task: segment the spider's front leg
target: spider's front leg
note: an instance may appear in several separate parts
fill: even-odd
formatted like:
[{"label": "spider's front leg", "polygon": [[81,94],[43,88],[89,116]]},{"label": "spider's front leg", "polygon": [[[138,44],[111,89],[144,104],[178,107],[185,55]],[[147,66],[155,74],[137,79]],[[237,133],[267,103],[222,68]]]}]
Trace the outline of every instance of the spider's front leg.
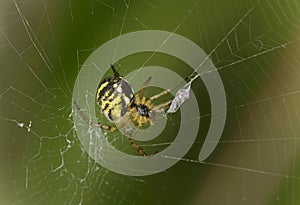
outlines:
[{"label": "spider's front leg", "polygon": [[111,132],[113,132],[117,131],[117,127],[115,126],[111,126],[100,123],[95,123],[91,126],[100,127],[102,129],[107,130]]},{"label": "spider's front leg", "polygon": [[156,112],[166,112],[169,108],[172,101],[173,100],[170,100],[166,102],[155,106],[152,110]]},{"label": "spider's front leg", "polygon": [[[81,117],[87,124],[91,126],[100,128],[104,130],[107,130],[113,132],[118,130],[119,129],[115,126],[111,126],[100,123],[92,122],[83,112],[79,106],[76,101],[73,101],[74,104],[76,109],[79,113]],[[144,156],[148,156],[146,152],[137,144],[133,138],[128,138],[131,145],[133,147],[137,150],[140,155]]]},{"label": "spider's front leg", "polygon": [[138,93],[138,97],[139,96],[142,98],[144,94],[144,90],[145,88],[150,82],[152,78],[151,76],[144,82],[142,87]]},{"label": "spider's front leg", "polygon": [[117,130],[117,127],[115,126],[111,126],[107,125],[97,122],[92,122],[83,112],[79,106],[76,101],[73,101],[74,104],[76,109],[79,113],[81,117],[84,121],[86,121],[87,124],[94,127],[99,127],[99,128],[113,132]]}]

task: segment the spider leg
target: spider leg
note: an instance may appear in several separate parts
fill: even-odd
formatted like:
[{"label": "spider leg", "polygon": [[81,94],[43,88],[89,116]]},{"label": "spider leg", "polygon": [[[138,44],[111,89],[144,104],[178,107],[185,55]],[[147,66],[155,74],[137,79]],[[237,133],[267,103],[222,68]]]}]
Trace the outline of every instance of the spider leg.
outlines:
[{"label": "spider leg", "polygon": [[137,150],[140,155],[144,156],[148,156],[144,150],[136,143],[134,139],[130,138],[129,137],[129,141],[132,147],[133,147]]},{"label": "spider leg", "polygon": [[118,77],[120,76],[118,72],[117,72],[115,68],[111,63],[111,66],[110,66],[112,70],[113,71],[115,76]]},{"label": "spider leg", "polygon": [[169,93],[170,91],[170,89],[169,89],[162,91],[162,92],[155,95],[150,98],[150,100],[154,100],[160,97]]},{"label": "spider leg", "polygon": [[74,105],[75,105],[76,109],[79,113],[83,120],[87,122],[88,125],[95,127],[99,127],[99,128],[113,132],[117,130],[117,127],[113,126],[106,125],[98,122],[92,122],[83,112],[79,106],[76,101],[73,101]]},{"label": "spider leg", "polygon": [[[160,97],[169,93],[171,93],[169,92],[175,89],[176,90],[178,86],[179,88],[179,84],[170,89],[164,90],[162,92],[155,95],[150,98],[151,101],[152,99],[152,101],[159,98]],[[191,80],[189,79],[195,76],[193,75],[189,76],[191,77],[186,77],[185,80],[187,81]]]},{"label": "spider leg", "polygon": [[147,86],[150,82],[152,78],[152,76],[148,76],[150,77],[144,82],[143,87]]},{"label": "spider leg", "polygon": [[158,112],[165,112],[169,107],[172,101],[173,100],[170,100],[164,103],[159,104],[159,105],[154,106],[152,110]]},{"label": "spider leg", "polygon": [[139,92],[138,93],[138,94],[141,98],[143,96],[145,87],[149,84],[152,78],[151,75],[143,84],[143,86]]},{"label": "spider leg", "polygon": [[[76,101],[73,101],[74,105],[75,105],[76,109],[79,113],[82,118],[82,119],[86,121],[88,125],[95,127],[99,127],[99,128],[113,132],[117,130],[117,127],[113,126],[106,125],[101,123],[92,122],[83,112],[79,106]],[[130,138],[129,139],[130,143],[132,147],[133,147],[137,150],[140,155],[144,156],[148,156],[144,150],[136,143],[134,139]]]},{"label": "spider leg", "polygon": [[[131,128],[132,124],[130,122],[128,125],[128,122],[126,118],[124,118],[123,120],[119,121],[117,126],[123,131],[125,135],[129,140],[130,143],[132,147],[136,149],[139,154],[143,156],[148,156],[148,154],[138,145],[134,139],[134,137],[137,133],[137,129],[133,129]],[[124,121],[123,121],[124,119],[126,120]],[[124,123],[126,124],[123,124]]]},{"label": "spider leg", "polygon": [[95,127],[100,127],[102,129],[107,130],[113,132],[117,130],[117,127],[113,126],[106,125],[101,123],[91,123],[93,124],[89,124]]}]

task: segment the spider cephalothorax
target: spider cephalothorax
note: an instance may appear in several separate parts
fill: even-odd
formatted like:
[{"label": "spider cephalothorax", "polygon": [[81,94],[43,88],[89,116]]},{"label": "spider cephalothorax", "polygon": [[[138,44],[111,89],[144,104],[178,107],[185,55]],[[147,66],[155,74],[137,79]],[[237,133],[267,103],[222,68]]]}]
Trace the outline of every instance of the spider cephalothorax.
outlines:
[{"label": "spider cephalothorax", "polygon": [[148,124],[153,125],[153,122],[151,121],[153,105],[151,100],[150,99],[146,99],[144,96],[140,96],[139,92],[137,95],[135,95],[130,105],[130,114],[132,122],[137,123],[138,126],[140,127],[145,124]]}]

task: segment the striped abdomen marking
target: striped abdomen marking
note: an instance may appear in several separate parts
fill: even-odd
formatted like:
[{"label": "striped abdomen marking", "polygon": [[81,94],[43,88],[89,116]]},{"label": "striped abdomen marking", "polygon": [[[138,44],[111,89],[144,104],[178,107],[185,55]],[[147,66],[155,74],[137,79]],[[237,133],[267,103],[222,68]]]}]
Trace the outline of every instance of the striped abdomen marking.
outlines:
[{"label": "striped abdomen marking", "polygon": [[120,77],[115,76],[113,77],[109,77],[104,80],[99,84],[96,96],[97,101],[99,105],[101,112],[105,115],[108,120],[112,121],[116,121],[122,117],[124,116],[128,109],[128,105],[129,105],[134,96],[134,94],[133,90],[127,81]]}]

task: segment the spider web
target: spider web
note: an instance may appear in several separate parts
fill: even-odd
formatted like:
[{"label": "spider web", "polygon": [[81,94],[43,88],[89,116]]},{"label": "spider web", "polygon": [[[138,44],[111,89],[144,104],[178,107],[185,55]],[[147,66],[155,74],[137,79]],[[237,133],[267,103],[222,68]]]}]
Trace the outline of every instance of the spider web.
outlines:
[{"label": "spider web", "polygon": [[[182,1],[134,0],[122,1],[94,0],[81,2],[72,0],[59,1],[53,0],[34,1],[30,0],[1,0],[0,5],[0,48],[1,54],[0,109],[1,145],[0,204],[177,204],[299,204],[300,175],[299,156],[300,90],[299,79],[300,75],[299,66],[300,2],[295,0],[280,1],[234,0],[224,2],[192,0]],[[164,172],[154,175],[142,177],[133,177],[120,175],[107,170],[90,158],[77,138],[72,117],[72,90],[78,73],[88,56],[101,45],[111,39],[126,33],[146,29],[167,31],[187,37],[201,47],[213,61],[223,81],[227,99],[227,120],[221,140],[212,155],[205,162],[198,162],[197,157],[205,138],[210,122],[210,117],[215,114],[210,112],[209,96],[200,78],[196,78],[191,68],[179,60],[157,52],[137,54],[118,61],[116,65],[124,73],[149,65],[160,65],[175,71],[182,76],[193,79],[192,89],[197,97],[201,114],[197,117],[201,122],[197,139],[189,153],[174,166]],[[131,146],[126,146],[127,140],[116,134],[110,134],[111,143],[126,152],[133,153]],[[146,149],[164,148],[172,143],[172,139],[167,138],[157,142],[142,145]],[[176,127],[179,122],[175,116],[169,120],[172,127]],[[169,159],[175,156],[164,156]],[[202,75],[210,75],[204,71]]]}]

